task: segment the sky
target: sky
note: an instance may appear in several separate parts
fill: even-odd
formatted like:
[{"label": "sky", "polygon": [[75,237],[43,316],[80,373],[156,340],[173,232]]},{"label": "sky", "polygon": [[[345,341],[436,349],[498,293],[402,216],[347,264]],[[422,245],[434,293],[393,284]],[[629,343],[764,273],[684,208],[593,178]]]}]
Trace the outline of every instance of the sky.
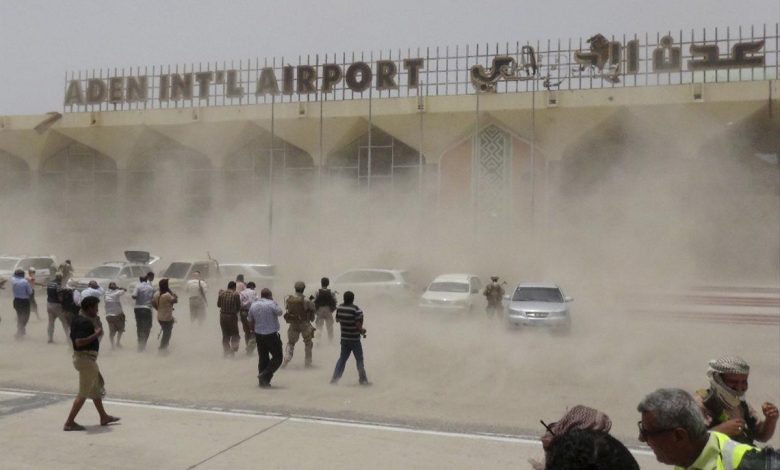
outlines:
[{"label": "sky", "polygon": [[780,19],[780,0],[568,0],[552,0],[531,2],[499,0],[479,1],[470,0],[318,1],[271,2],[259,0],[188,1],[176,0],[0,0],[0,80],[0,115],[35,114],[62,109],[65,73],[70,70],[247,59],[329,53],[509,42],[588,37],[596,33],[619,35],[720,27],[774,26]]}]

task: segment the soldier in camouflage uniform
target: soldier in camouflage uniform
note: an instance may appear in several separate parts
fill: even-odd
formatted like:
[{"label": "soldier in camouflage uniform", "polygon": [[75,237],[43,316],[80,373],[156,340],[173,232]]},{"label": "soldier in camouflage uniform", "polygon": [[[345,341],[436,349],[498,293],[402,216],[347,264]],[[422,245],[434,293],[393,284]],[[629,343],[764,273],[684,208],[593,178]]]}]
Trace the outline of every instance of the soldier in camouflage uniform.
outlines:
[{"label": "soldier in camouflage uniform", "polygon": [[285,302],[285,310],[284,319],[289,324],[288,329],[288,342],[284,359],[282,365],[283,368],[290,362],[293,356],[295,344],[301,335],[305,345],[305,367],[312,367],[312,358],[313,340],[315,329],[311,323],[315,317],[315,307],[312,301],[304,297],[305,284],[301,281],[295,282],[295,294],[288,296]]},{"label": "soldier in camouflage uniform", "polygon": [[493,318],[496,313],[500,316],[503,309],[503,305],[502,302],[505,292],[501,284],[498,283],[499,277],[497,276],[491,276],[491,282],[484,289],[483,294],[487,299],[487,304],[486,313],[489,318]]}]

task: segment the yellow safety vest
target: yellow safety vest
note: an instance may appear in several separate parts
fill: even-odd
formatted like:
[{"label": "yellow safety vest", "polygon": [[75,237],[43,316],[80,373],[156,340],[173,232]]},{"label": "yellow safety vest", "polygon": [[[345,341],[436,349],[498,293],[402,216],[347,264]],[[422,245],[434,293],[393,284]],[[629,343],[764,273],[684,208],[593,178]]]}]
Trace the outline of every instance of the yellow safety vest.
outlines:
[{"label": "yellow safety vest", "polygon": [[746,452],[755,449],[751,446],[746,444],[739,443],[731,439],[727,435],[717,432],[712,432],[717,438],[720,454],[717,465],[717,470],[737,470]]}]

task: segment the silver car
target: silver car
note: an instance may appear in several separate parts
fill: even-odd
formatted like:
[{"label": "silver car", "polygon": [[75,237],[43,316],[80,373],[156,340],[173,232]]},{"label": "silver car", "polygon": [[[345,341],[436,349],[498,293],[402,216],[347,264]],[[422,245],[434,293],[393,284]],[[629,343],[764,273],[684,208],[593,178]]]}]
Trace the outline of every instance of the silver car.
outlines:
[{"label": "silver car", "polygon": [[505,313],[505,319],[508,326],[540,326],[556,328],[564,332],[570,330],[571,320],[568,303],[574,299],[565,296],[556,284],[537,284],[525,283],[517,286],[510,298]]}]

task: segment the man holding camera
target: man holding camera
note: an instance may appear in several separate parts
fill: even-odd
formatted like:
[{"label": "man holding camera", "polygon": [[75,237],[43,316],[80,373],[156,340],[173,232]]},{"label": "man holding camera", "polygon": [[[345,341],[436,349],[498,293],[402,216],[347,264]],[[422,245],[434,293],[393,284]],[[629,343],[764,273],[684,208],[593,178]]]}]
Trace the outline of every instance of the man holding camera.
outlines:
[{"label": "man holding camera", "polygon": [[364,366],[363,353],[361,341],[361,336],[365,337],[366,331],[363,327],[363,312],[358,306],[354,304],[354,293],[350,291],[344,293],[344,303],[337,307],[336,320],[341,326],[341,352],[338,360],[330,384],[336,384],[343,374],[346,364],[350,354],[354,354],[359,376],[359,383],[364,386],[371,385],[367,378]]}]

